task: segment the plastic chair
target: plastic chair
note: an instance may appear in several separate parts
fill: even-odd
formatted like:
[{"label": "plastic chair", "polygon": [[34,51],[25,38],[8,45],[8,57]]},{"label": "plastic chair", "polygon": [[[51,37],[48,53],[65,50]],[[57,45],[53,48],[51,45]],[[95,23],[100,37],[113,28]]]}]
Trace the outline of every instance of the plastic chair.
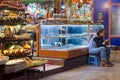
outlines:
[{"label": "plastic chair", "polygon": [[90,53],[88,60],[88,64],[91,65],[100,65],[100,56],[98,55],[91,55]]}]

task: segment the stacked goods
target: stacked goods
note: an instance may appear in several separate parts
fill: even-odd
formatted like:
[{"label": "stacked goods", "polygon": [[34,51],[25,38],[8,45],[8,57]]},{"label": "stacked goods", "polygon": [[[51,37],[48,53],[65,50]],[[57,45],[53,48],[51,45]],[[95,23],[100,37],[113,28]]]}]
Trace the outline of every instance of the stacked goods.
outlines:
[{"label": "stacked goods", "polygon": [[38,66],[44,64],[45,64],[49,61],[47,60],[31,60],[30,58],[26,57],[24,58],[16,59],[7,61],[5,64],[5,68],[4,69],[5,73],[9,73],[16,72],[20,70],[21,70],[32,67]]},{"label": "stacked goods", "polygon": [[55,13],[59,13],[57,14],[61,13],[61,0],[54,0],[54,3]]},{"label": "stacked goods", "polygon": [[25,33],[26,34],[18,35],[14,35],[12,36],[16,39],[30,39],[30,35]]},{"label": "stacked goods", "polygon": [[0,60],[7,60],[7,57],[2,54],[1,55],[1,50],[0,53]]},{"label": "stacked goods", "polygon": [[6,17],[2,17],[0,20],[0,25],[12,25],[23,24],[25,20],[24,18],[16,16],[13,17],[12,15],[12,17],[10,16]]},{"label": "stacked goods", "polygon": [[17,35],[18,32],[19,34],[20,28],[19,30],[18,26],[5,26],[5,27],[4,31],[3,29],[4,33],[0,33],[0,38],[3,39],[5,38],[6,40],[6,38],[11,39],[19,39],[17,40],[26,39],[30,39],[31,36],[29,35],[31,34],[25,33]]},{"label": "stacked goods", "polygon": [[8,58],[2,54],[1,53],[0,51],[0,65],[1,65],[5,64],[8,60]]},{"label": "stacked goods", "polygon": [[1,2],[0,3],[0,8],[5,8],[15,10],[24,10],[25,8],[24,2],[23,4],[21,1],[11,1],[13,0],[9,1],[11,0],[7,1],[5,0]]},{"label": "stacked goods", "polygon": [[5,69],[5,73],[17,72],[18,71],[26,68],[27,67],[26,64],[25,60],[17,59],[13,59],[15,60],[9,60],[6,64]]},{"label": "stacked goods", "polygon": [[0,39],[2,39],[6,36],[5,35],[4,33],[0,33]]},{"label": "stacked goods", "polygon": [[31,60],[31,59],[27,57],[22,59],[25,60],[27,65],[27,67],[39,66],[40,65],[44,64],[48,62],[48,60]]},{"label": "stacked goods", "polygon": [[3,54],[7,56],[14,57],[21,57],[19,56],[23,57],[21,56],[26,56],[30,54],[31,51],[30,48],[24,48],[21,46],[17,45],[13,45],[8,49],[3,51]]}]

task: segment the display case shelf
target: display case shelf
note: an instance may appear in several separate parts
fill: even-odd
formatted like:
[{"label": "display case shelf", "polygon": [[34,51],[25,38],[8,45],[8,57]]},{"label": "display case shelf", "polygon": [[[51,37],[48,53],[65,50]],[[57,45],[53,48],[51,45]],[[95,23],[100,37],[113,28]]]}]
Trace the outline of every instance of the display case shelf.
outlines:
[{"label": "display case shelf", "polygon": [[75,37],[79,37],[88,36],[88,34],[86,33],[82,33],[84,34],[76,34],[72,35],[74,34],[69,34],[57,35],[44,36],[41,37],[46,38],[64,38]]},{"label": "display case shelf", "polygon": [[4,42],[13,41],[25,41],[34,40],[34,39],[29,38],[21,39],[23,38],[19,39],[15,39],[13,38],[9,39],[5,38],[7,39],[4,38],[2,39],[0,39],[0,42]]}]

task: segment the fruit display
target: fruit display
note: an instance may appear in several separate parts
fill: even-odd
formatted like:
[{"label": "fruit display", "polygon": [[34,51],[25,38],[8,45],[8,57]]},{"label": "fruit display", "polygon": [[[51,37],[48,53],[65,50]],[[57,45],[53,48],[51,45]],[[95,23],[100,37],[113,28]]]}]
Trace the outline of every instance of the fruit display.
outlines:
[{"label": "fruit display", "polygon": [[3,51],[3,54],[7,56],[14,57],[20,57],[29,55],[31,51],[30,49],[25,49],[21,46],[17,45],[13,45],[8,49]]},{"label": "fruit display", "polygon": [[[1,49],[3,49],[2,52],[3,55],[8,56],[11,58],[9,59],[22,58],[20,57],[25,57],[32,54],[29,53],[32,53],[32,50],[30,45],[32,45],[32,42],[29,41],[32,41],[31,36],[30,34],[26,32],[26,28],[24,26],[18,25],[10,26],[12,25],[6,25],[4,26],[0,26],[0,42],[5,42],[3,43],[2,44]],[[30,43],[29,44],[25,43],[27,44],[24,44],[26,41]],[[21,45],[23,46],[20,46]]]}]

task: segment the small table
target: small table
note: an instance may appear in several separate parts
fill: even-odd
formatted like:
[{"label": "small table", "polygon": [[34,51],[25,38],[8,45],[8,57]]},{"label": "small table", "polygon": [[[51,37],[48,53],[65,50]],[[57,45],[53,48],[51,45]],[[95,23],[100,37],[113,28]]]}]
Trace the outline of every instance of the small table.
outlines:
[{"label": "small table", "polygon": [[[26,80],[26,76],[27,78],[27,80],[31,79],[30,78],[31,75],[33,79],[34,80],[36,80],[35,77],[34,73],[38,73],[37,74],[41,73],[41,77],[43,78],[43,72],[45,72],[45,63],[40,63],[42,64],[38,64],[38,65],[27,68],[25,72],[25,80]],[[42,71],[36,67],[40,67],[38,66],[43,66],[43,71]]]},{"label": "small table", "polygon": [[43,71],[44,73],[46,69],[45,68],[45,64],[47,63],[40,63],[40,64],[32,66],[32,67],[27,68],[27,69],[31,68],[40,67],[38,66],[43,66]]},{"label": "small table", "polygon": [[[3,80],[4,77],[2,76],[6,76],[12,74],[22,73],[27,71],[29,69],[33,68],[34,70],[34,68],[39,66],[43,66],[43,71],[41,72],[45,72],[45,67],[46,61],[45,63],[43,62],[42,62],[37,65],[30,67],[28,67],[24,69],[20,70],[16,72],[6,73],[5,73],[4,69],[5,71],[5,65],[0,65],[0,80]],[[40,74],[43,76],[43,73]]]},{"label": "small table", "polygon": [[114,62],[116,62],[116,54],[117,50],[120,50],[120,47],[118,46],[116,46],[112,45],[111,48],[112,51],[113,49],[114,53]]}]

